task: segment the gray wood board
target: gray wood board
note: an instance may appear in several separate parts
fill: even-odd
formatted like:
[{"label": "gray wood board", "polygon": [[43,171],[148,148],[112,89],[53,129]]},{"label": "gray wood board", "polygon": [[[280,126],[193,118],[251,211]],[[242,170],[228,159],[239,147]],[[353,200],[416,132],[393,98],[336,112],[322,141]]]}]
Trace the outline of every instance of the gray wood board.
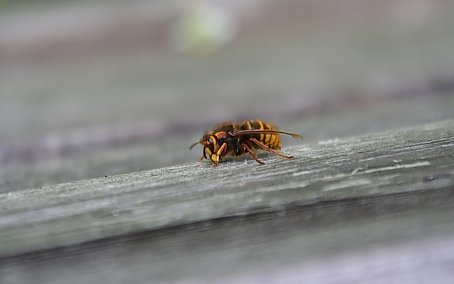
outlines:
[{"label": "gray wood board", "polygon": [[303,206],[289,206],[279,211],[223,218],[113,238],[62,248],[24,254],[0,259],[0,283],[390,283],[394,282],[403,283],[450,283],[453,277],[454,245],[453,211],[454,190],[434,190],[418,194],[411,193],[319,203]]},{"label": "gray wood board", "polygon": [[274,156],[263,156],[266,165],[258,166],[250,159],[226,162],[214,169],[210,163],[195,163],[175,166],[146,171],[5,193],[0,195],[0,255],[10,255],[37,250],[76,244],[102,238],[167,227],[223,217],[282,210],[291,205],[303,206],[320,202],[397,194],[408,192],[417,194],[428,191],[452,189],[454,182],[454,120],[397,131],[393,131],[340,140],[327,141],[320,144],[304,145],[286,148],[285,152],[295,154],[296,160],[284,160]]},{"label": "gray wood board", "polygon": [[[73,1],[60,5],[53,1],[31,7],[24,4],[12,9],[1,7],[0,27],[0,192],[5,192],[186,163],[197,159],[195,152],[187,152],[187,145],[199,137],[202,131],[223,120],[262,119],[275,123],[283,129],[300,132],[311,142],[429,123],[454,118],[454,80],[453,17],[454,2],[422,0],[415,10],[412,3],[397,1],[366,2],[354,0],[344,1],[341,8],[335,0],[319,1],[255,1],[245,9],[237,9],[247,23],[231,43],[216,52],[200,56],[182,55],[169,48],[172,27],[177,23],[180,6],[171,1],[153,1],[141,0],[124,10],[124,2]],[[24,19],[34,19],[47,25],[27,25],[28,33],[23,33]],[[250,1],[227,1],[229,6],[243,5]],[[88,20],[88,15],[79,11],[88,11],[94,21]],[[259,11],[260,17],[245,16]],[[63,25],[67,28],[55,30]]]},{"label": "gray wood board", "polygon": [[267,164],[261,167],[249,159],[227,162],[214,169],[210,163],[195,163],[121,175],[0,194],[0,283],[88,283],[100,282],[117,283],[249,283],[253,282],[318,283],[346,283],[370,281],[398,281],[402,283],[436,281],[441,284],[452,279],[454,216],[454,120],[417,127],[287,148],[283,152],[295,154],[296,160],[288,161],[272,156],[261,157]]},{"label": "gray wood board", "polygon": [[[99,129],[85,130],[50,136],[40,141],[30,140],[28,145],[17,145],[0,149],[0,193],[80,180],[127,173],[135,171],[146,170],[197,161],[201,152],[200,148],[188,152],[188,146],[201,137],[202,133],[218,122],[217,118],[206,116],[204,124],[193,121],[189,115],[185,123],[163,124],[157,133],[153,131],[153,126],[145,124],[140,127],[134,124],[120,129]],[[347,103],[353,99],[347,95],[334,96],[330,99],[320,98],[319,104],[307,108],[308,112],[294,113],[290,111],[280,110],[283,116],[273,115],[256,116],[250,112],[243,114],[249,118],[263,117],[279,126],[283,130],[302,133],[305,138],[305,144],[325,140],[406,127],[430,123],[453,118],[454,100],[454,86],[451,92],[436,95],[436,93],[428,91],[427,95],[415,96],[413,92],[408,98],[402,99],[398,96],[391,95],[379,103],[352,105]],[[297,141],[283,136],[283,146],[296,145]],[[241,122],[237,115],[232,114],[231,119]],[[323,104],[332,105],[328,109],[324,109]],[[233,105],[227,112],[236,110]],[[185,101],[180,106],[186,106]]]}]

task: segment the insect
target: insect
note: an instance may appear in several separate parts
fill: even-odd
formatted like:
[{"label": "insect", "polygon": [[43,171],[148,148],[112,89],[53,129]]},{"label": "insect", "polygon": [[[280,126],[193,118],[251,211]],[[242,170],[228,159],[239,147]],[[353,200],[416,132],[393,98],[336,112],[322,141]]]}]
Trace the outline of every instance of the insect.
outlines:
[{"label": "insect", "polygon": [[210,159],[216,167],[223,157],[230,156],[240,156],[247,153],[259,164],[265,164],[254,155],[257,150],[263,150],[271,153],[286,159],[293,159],[293,156],[287,156],[277,151],[281,149],[280,134],[285,134],[297,139],[302,139],[301,135],[294,133],[279,131],[269,123],[259,120],[247,120],[240,124],[236,124],[231,122],[224,122],[217,125],[210,132],[206,132],[200,141],[196,142],[189,147],[191,149],[198,144],[203,145],[203,155],[199,160]]}]

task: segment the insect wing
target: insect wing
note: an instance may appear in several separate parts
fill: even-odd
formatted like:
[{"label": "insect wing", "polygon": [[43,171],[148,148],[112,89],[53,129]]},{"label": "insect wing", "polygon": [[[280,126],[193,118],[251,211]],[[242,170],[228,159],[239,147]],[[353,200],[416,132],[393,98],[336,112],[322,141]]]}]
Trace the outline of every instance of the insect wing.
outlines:
[{"label": "insect wing", "polygon": [[303,136],[300,135],[296,133],[292,133],[283,131],[275,130],[255,129],[251,129],[247,130],[238,130],[230,132],[231,137],[232,136],[236,136],[254,134],[285,134],[291,136],[296,139],[303,139]]}]

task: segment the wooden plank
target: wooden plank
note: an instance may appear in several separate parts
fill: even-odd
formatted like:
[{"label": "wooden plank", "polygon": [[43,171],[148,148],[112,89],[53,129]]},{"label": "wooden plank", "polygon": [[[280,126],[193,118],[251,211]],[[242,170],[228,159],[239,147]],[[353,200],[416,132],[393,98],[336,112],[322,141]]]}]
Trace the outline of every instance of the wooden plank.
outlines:
[{"label": "wooden plank", "polygon": [[[120,128],[84,129],[59,135],[54,134],[40,141],[25,139],[30,145],[17,145],[13,147],[0,148],[0,193],[99,177],[117,175],[141,170],[158,168],[197,161],[201,152],[200,148],[188,152],[188,145],[201,137],[202,131],[210,128],[217,117],[211,117],[202,124],[192,119],[190,113],[185,123],[169,123],[133,124]],[[361,104],[353,106],[345,106],[354,99],[349,96],[333,96],[331,100],[320,98],[316,106],[304,108],[292,113],[288,109],[293,105],[283,103],[282,109],[272,114],[262,115],[256,114],[253,109],[261,107],[254,106],[247,114],[251,117],[274,117],[271,121],[276,123],[283,129],[302,133],[305,137],[304,143],[315,143],[335,137],[348,137],[362,133],[399,128],[451,118],[454,107],[454,94],[437,95],[430,91],[425,98],[413,98],[404,102],[397,98],[388,98],[377,104]],[[293,145],[298,142],[286,136],[283,140],[284,146]],[[237,107],[226,105],[225,108],[234,111]],[[230,118],[238,118],[237,114],[231,112]],[[161,125],[157,131],[153,130],[156,125]],[[330,109],[323,109],[327,105],[331,105]],[[288,115],[287,119],[283,119],[283,114]],[[401,92],[414,92],[408,89]],[[185,106],[186,102],[182,100],[181,105]],[[163,116],[161,119],[171,120]]]},{"label": "wooden plank", "polygon": [[[84,1],[76,4],[100,21],[89,21],[89,26],[79,24],[87,19],[87,15],[69,5],[15,9],[0,19],[0,193],[16,190],[185,163],[196,160],[195,154],[187,151],[187,144],[198,138],[202,131],[218,121],[263,118],[291,131],[303,131],[308,140],[317,141],[331,137],[343,137],[453,118],[454,100],[452,30],[444,27],[454,26],[450,11],[454,2],[422,0],[429,12],[418,20],[428,28],[419,28],[412,17],[396,17],[403,28],[397,37],[394,29],[390,29],[389,12],[396,10],[394,1],[360,4],[355,0],[343,2],[343,11],[357,11],[355,17],[337,10],[338,1],[329,0],[321,6],[318,1],[281,1],[277,4],[256,3],[263,9],[262,17],[248,19],[246,31],[238,34],[234,44],[206,57],[176,56],[173,49],[149,47],[159,42],[152,35],[156,32],[162,37],[172,30],[177,6],[169,2],[153,2],[142,0],[126,12],[122,3],[109,3],[106,11],[104,1],[96,1],[96,8]],[[131,22],[119,19],[118,11],[127,15],[142,10],[140,5],[151,5],[160,9],[147,9]],[[35,26],[23,34],[23,19],[44,19],[48,24]],[[126,45],[112,44],[111,39],[127,41]],[[99,19],[93,8],[103,10],[104,16]],[[166,12],[155,19],[151,17],[164,8]],[[62,24],[66,26],[60,34],[54,29]],[[79,34],[75,39],[68,29]],[[304,37],[301,33],[299,26],[305,27]],[[333,15],[332,6],[340,13]],[[134,34],[118,32],[134,30]],[[32,30],[46,36],[40,38]],[[302,15],[317,14],[315,18]],[[105,24],[106,20],[118,28]],[[8,45],[11,40],[19,45]],[[407,11],[399,5],[398,11]],[[149,26],[157,20],[160,24]]]},{"label": "wooden plank", "polygon": [[454,276],[452,271],[454,230],[452,222],[454,215],[454,190],[436,190],[418,194],[401,194],[390,196],[317,203],[312,205],[288,207],[280,211],[224,218],[92,242],[69,247],[25,254],[0,259],[0,283],[151,283],[256,283],[260,282],[309,283],[395,282],[404,283],[427,282],[436,278],[438,283],[447,283]]},{"label": "wooden plank", "polygon": [[341,140],[328,141],[314,145],[303,145],[284,149],[297,158],[290,161],[271,156],[263,157],[267,165],[259,166],[249,159],[223,163],[217,169],[208,163],[194,163],[110,177],[82,181],[0,194],[0,255],[11,255],[32,251],[76,244],[98,239],[230,216],[247,215],[253,213],[281,210],[291,205],[303,206],[327,201],[334,202],[339,200],[392,195],[408,192],[418,194],[428,191],[453,189],[454,121],[447,121],[399,131],[393,131]]},{"label": "wooden plank", "polygon": [[260,167],[250,160],[232,161],[214,168],[208,163],[196,163],[122,175],[0,194],[0,283],[88,283],[100,282],[119,283],[231,283],[284,281],[290,283],[343,283],[381,281],[405,283],[436,281],[442,283],[452,279],[454,224],[454,120],[411,128],[284,149],[297,157],[293,162],[270,156],[263,157],[267,164]]}]

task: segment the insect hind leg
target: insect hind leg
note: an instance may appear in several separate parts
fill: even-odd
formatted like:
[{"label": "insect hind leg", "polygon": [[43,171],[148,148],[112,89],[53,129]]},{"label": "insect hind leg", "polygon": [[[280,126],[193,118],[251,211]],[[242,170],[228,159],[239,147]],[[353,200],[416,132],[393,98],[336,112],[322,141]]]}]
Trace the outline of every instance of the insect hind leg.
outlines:
[{"label": "insect hind leg", "polygon": [[250,148],[246,143],[244,143],[240,146],[243,147],[256,162],[263,165],[264,163],[265,165],[265,163],[261,161],[255,156],[253,152]]},{"label": "insect hind leg", "polygon": [[292,156],[287,156],[275,150],[264,144],[255,138],[250,138],[249,140],[256,144],[259,147],[264,150],[279,156],[283,158],[290,159],[294,159],[294,157]]}]

